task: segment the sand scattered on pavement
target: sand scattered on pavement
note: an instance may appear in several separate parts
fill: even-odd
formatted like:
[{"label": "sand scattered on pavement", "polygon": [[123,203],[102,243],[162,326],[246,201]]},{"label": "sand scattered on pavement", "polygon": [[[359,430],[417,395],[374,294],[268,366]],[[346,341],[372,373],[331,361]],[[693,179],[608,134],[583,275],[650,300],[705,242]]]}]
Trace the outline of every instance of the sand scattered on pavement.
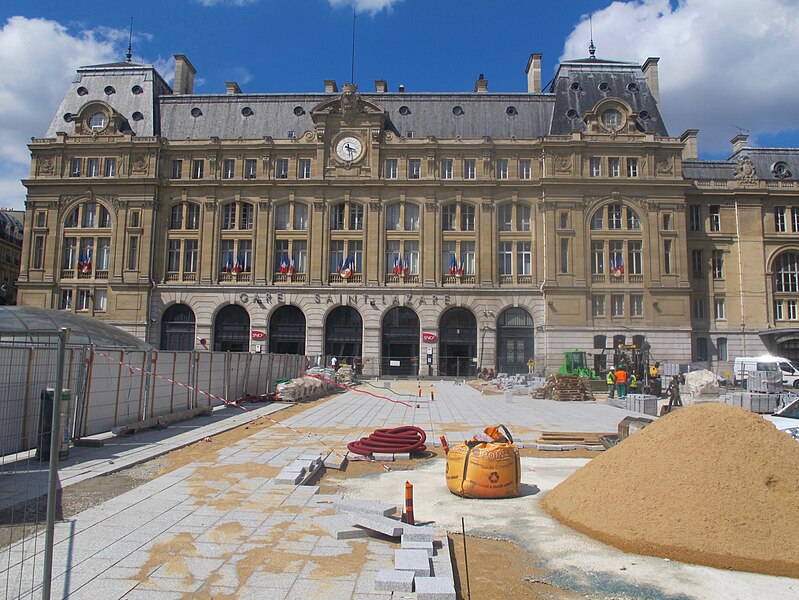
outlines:
[{"label": "sand scattered on pavement", "polygon": [[656,556],[715,567],[799,578],[799,482],[799,444],[760,416],[739,408],[718,403],[686,407],[662,418],[585,465],[547,495],[541,505],[562,523],[627,552]]}]

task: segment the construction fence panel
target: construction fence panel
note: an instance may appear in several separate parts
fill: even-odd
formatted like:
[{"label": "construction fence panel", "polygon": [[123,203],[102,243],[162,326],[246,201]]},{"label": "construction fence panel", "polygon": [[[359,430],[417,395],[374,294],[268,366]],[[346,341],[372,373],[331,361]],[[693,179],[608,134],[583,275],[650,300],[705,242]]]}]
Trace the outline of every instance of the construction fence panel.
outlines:
[{"label": "construction fence panel", "polygon": [[[226,399],[226,388],[228,380],[228,354],[224,353],[218,353],[204,352],[198,354],[197,373],[198,371],[197,383],[197,387],[201,390]],[[203,394],[198,401],[199,405],[216,406],[222,403]]]},{"label": "construction fence panel", "polygon": [[191,401],[191,391],[187,388],[172,382],[177,382],[187,385],[191,385],[190,377],[193,354],[192,352],[160,351],[153,353],[153,375],[151,379],[152,396],[151,411],[150,417],[158,417],[187,411]]}]

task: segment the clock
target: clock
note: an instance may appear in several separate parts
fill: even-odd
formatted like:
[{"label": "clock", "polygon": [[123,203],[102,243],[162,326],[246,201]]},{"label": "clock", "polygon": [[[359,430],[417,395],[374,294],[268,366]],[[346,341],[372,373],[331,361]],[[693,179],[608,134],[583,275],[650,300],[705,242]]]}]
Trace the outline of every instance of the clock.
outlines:
[{"label": "clock", "polygon": [[344,136],[336,144],[335,149],[337,156],[342,160],[349,162],[356,160],[362,155],[363,149],[363,145],[359,139],[353,136]]}]

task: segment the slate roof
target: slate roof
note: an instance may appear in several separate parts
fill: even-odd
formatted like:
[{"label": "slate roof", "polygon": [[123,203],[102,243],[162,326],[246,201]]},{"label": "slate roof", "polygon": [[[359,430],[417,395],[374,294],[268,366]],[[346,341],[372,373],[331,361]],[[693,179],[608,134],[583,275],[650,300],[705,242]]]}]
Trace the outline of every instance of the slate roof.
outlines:
[{"label": "slate roof", "polygon": [[[381,94],[361,94],[362,98],[376,103],[387,111],[390,129],[400,136],[412,131],[415,138],[431,136],[439,138],[480,138],[487,135],[496,138],[535,138],[548,134],[552,111],[552,96],[545,94],[500,94],[478,93],[456,94],[414,93],[385,93]],[[162,135],[169,139],[207,139],[213,135],[223,139],[256,139],[266,136],[286,138],[290,129],[298,136],[314,128],[310,112],[318,104],[339,94],[234,94],[230,95],[186,95],[161,97]],[[246,107],[253,111],[251,116],[244,116],[241,111]],[[203,114],[198,117],[191,116],[195,107]],[[464,114],[454,115],[454,107],[460,107]]]},{"label": "slate roof", "polygon": [[684,178],[688,179],[709,180],[727,180],[733,178],[735,164],[727,161],[712,161],[690,160],[683,160],[682,165],[682,170]]},{"label": "slate roof", "polygon": [[[756,177],[761,180],[770,181],[799,181],[799,149],[793,148],[766,148],[744,147],[725,161],[683,160],[682,171],[685,178],[691,180],[729,180],[733,179],[736,165],[742,157],[748,157],[755,168]],[[775,173],[775,166],[782,162],[787,170],[781,169],[777,172],[787,176],[777,177]]]}]

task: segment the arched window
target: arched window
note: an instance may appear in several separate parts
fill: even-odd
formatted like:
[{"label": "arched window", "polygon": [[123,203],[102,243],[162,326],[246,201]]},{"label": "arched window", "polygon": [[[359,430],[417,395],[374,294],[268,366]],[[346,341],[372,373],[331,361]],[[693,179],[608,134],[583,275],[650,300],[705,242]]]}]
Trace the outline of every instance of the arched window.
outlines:
[{"label": "arched window", "polygon": [[111,215],[106,207],[93,201],[82,202],[65,217],[62,253],[62,279],[108,279],[111,256]]},{"label": "arched window", "polygon": [[194,349],[195,334],[195,316],[190,307],[184,304],[175,304],[167,308],[162,317],[161,330],[161,350],[186,351],[190,351]]},{"label": "arched window", "polygon": [[419,206],[413,203],[399,202],[386,206],[385,210],[386,218],[386,252],[385,265],[386,283],[418,283],[420,270],[420,240],[418,235],[413,239],[408,239],[408,232],[419,232],[420,228]]},{"label": "arched window", "polygon": [[165,281],[196,281],[199,267],[199,243],[200,205],[193,202],[181,202],[171,207],[167,236],[167,260]]},{"label": "arched window", "polygon": [[780,255],[776,260],[774,264],[774,284],[776,292],[799,292],[799,253],[793,252],[787,252]]},{"label": "arched window", "polygon": [[220,242],[220,281],[250,281],[250,275],[252,268],[254,213],[254,205],[248,202],[239,201],[226,203],[222,208],[222,217],[221,224],[222,234]]},{"label": "arched window", "polygon": [[305,282],[308,270],[308,241],[307,237],[309,213],[308,204],[301,202],[286,202],[277,206],[275,210],[274,270],[273,281],[278,282]]},{"label": "arched window", "polygon": [[599,284],[608,283],[608,274],[612,283],[643,283],[643,236],[639,214],[632,208],[620,203],[611,203],[596,210],[590,220],[591,239],[590,244],[590,256],[592,282]]}]

